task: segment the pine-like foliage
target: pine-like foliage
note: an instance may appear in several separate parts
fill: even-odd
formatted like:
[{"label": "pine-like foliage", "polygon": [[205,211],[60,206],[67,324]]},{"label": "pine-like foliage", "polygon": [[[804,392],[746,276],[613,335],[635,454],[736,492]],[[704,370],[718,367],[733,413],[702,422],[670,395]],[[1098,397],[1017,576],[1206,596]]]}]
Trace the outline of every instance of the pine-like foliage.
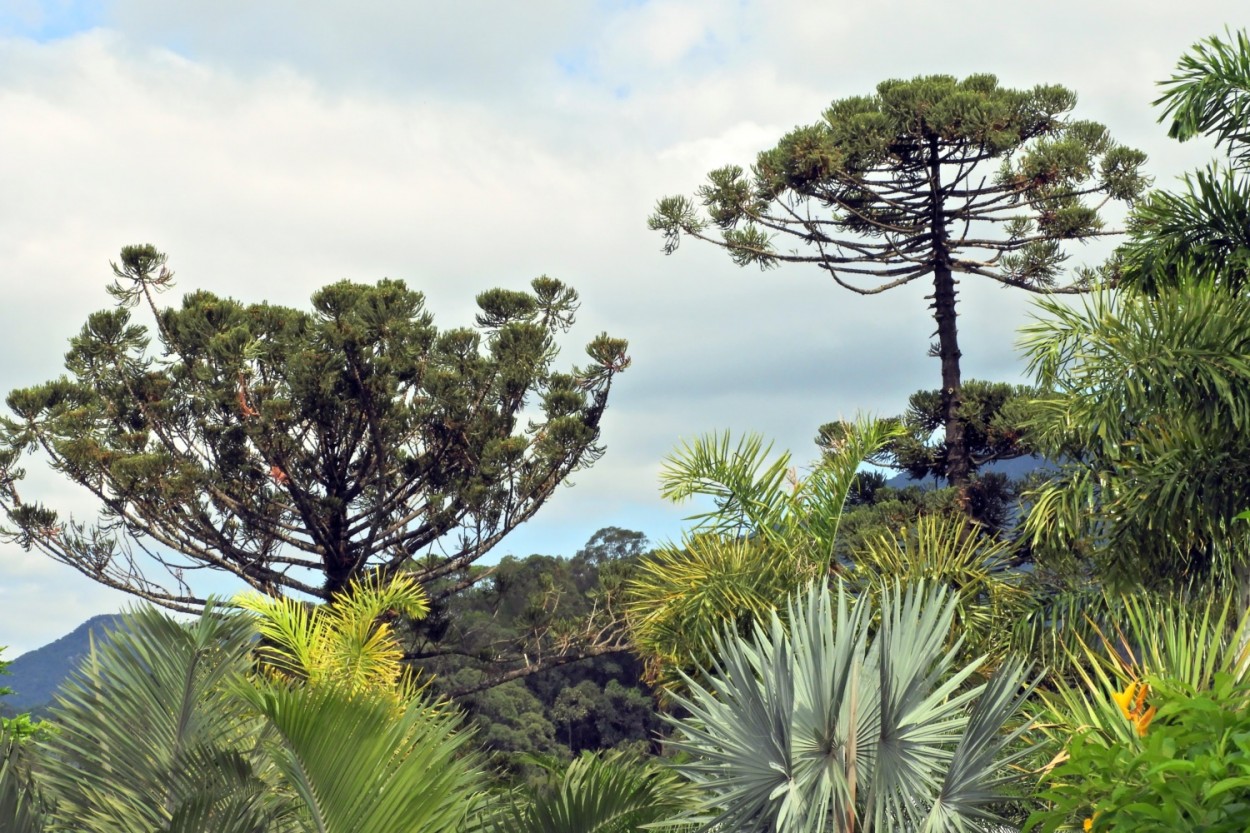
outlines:
[{"label": "pine-like foliage", "polygon": [[[111,290],[119,305],[91,315],[66,356],[67,377],[10,393],[0,449],[0,500],[9,521],[6,538],[43,552],[101,582],[175,609],[197,610],[203,603],[186,570],[207,567],[225,571],[263,593],[297,591],[327,600],[361,575],[409,570],[422,585],[458,575],[536,511],[570,473],[597,460],[600,422],[614,375],[628,365],[625,342],[602,334],[589,344],[590,366],[561,373],[552,369],[556,336],[570,326],[579,301],[574,290],[547,276],[533,280],[531,292],[496,289],[479,294],[476,327],[438,330],[419,293],[392,279],[368,285],[340,281],[313,294],[311,311],[234,301],[201,291],[186,295],[180,308],[158,308],[155,294],[172,283],[165,256],[149,245],[124,248]],[[36,449],[47,455],[56,470],[94,495],[101,509],[96,523],[62,518],[55,510],[19,495],[21,455]],[[145,302],[155,319],[153,329],[134,322],[130,309]]]},{"label": "pine-like foliage", "polygon": [[882,82],[874,95],[835,100],[815,124],[795,128],[772,149],[760,153],[750,173],[733,164],[712,171],[694,200],[679,195],[660,199],[649,226],[664,234],[667,254],[687,235],[723,247],[737,264],[770,267],[786,263],[815,264],[840,286],[860,294],[876,294],[929,276],[933,283],[932,305],[938,340],[932,352],[942,360],[942,418],[949,450],[948,475],[953,485],[963,487],[971,470],[959,405],[961,384],[956,316],[956,274],[974,275],[1008,286],[1043,293],[1084,291],[1095,274],[1082,270],[1070,284],[1060,280],[1067,257],[1062,244],[1109,234],[1099,211],[1108,200],[1132,201],[1147,183],[1140,171],[1145,155],[1115,143],[1101,124],[1069,118],[1077,96],[1054,84],[1020,91],[1002,87],[993,75],[973,75],[960,81],[948,75]]}]

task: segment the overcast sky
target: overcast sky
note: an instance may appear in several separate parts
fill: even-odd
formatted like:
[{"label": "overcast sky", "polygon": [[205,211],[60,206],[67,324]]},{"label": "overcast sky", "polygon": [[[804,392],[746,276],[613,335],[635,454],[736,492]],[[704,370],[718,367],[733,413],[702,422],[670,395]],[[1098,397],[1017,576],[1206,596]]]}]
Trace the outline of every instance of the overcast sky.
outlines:
[{"label": "overcast sky", "polygon": [[[0,309],[0,387],[5,391],[59,374],[66,342],[91,311],[107,306],[108,262],[125,244],[151,242],[169,254],[180,292],[201,288],[247,300],[303,305],[314,288],[339,279],[401,278],[425,292],[441,326],[469,324],[474,294],[493,285],[520,288],[543,272],[577,287],[584,305],[561,362],[582,361],[580,346],[602,330],[630,339],[634,364],[615,386],[603,430],[609,453],[504,543],[498,553],[573,553],[601,526],[639,528],[655,540],[677,536],[685,509],[661,504],[655,486],[661,458],[682,438],[717,429],[760,432],[807,462],[818,424],[860,411],[899,412],[914,389],[938,386],[939,367],[925,355],[932,330],[919,285],[865,299],[839,290],[814,269],[741,270],[720,253],[690,241],[668,258],[645,221],[658,196],[692,192],[707,171],[728,162],[746,165],[795,125],[814,122],[831,99],[868,93],[885,78],[990,72],[1012,87],[1061,82],[1079,93],[1078,117],[1106,122],[1117,139],[1149,153],[1149,171],[1162,186],[1209,157],[1211,148],[1170,144],[1149,103],[1183,51],[1200,38],[1246,23],[1244,2],[978,2],[755,0],[568,0],[417,2],[273,0],[0,0],[0,255],[5,303]],[[90,615],[117,610],[126,600],[39,556],[0,546],[0,641],[9,659],[62,634]],[[965,376],[1017,382],[1023,370],[1012,343],[1030,308],[1023,294],[964,281],[960,322]],[[33,470],[25,493],[68,507],[81,499],[54,478]]]}]

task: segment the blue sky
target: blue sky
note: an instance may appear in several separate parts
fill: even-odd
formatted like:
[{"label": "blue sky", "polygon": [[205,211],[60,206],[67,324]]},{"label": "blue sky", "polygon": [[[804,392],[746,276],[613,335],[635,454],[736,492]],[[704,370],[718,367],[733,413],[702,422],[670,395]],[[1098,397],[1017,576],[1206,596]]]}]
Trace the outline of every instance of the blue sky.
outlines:
[{"label": "blue sky", "polygon": [[[924,356],[933,329],[919,285],[867,299],[840,293],[820,273],[796,268],[761,274],[689,242],[667,259],[645,221],[657,197],[694,191],[707,171],[726,163],[746,164],[793,126],[814,121],[832,98],[868,93],[882,78],[992,71],[1012,86],[1062,82],[1081,96],[1076,116],[1106,122],[1116,138],[1150,153],[1150,170],[1163,184],[1210,156],[1210,148],[1169,143],[1148,102],[1181,53],[1196,39],[1245,23],[1244,3],[1227,1],[1006,4],[1000,2],[685,0],[586,3],[582,0],[312,3],[295,0],[116,0],[106,3],[8,1],[0,7],[0,182],[9,210],[0,215],[0,258],[8,291],[0,322],[0,386],[7,390],[57,375],[67,341],[90,312],[107,305],[108,260],[126,243],[153,242],[169,254],[182,291],[202,288],[246,299],[302,305],[314,289],[333,280],[399,277],[426,292],[437,321],[446,327],[470,321],[473,294],[493,286],[521,287],[543,272],[577,287],[584,303],[561,362],[577,362],[581,345],[602,330],[630,338],[634,365],[618,381],[603,431],[609,453],[499,547],[499,553],[572,553],[603,525],[636,528],[657,539],[678,535],[686,508],[663,505],[655,487],[661,460],[681,439],[712,430],[759,431],[803,461],[816,455],[812,439],[820,423],[861,411],[896,412],[913,390],[935,385],[937,364]],[[0,545],[0,641],[10,656],[48,641],[94,613],[116,609],[122,598],[38,556]],[[965,280],[961,324],[966,375],[1014,382],[1023,372],[1012,343],[1030,308],[1021,295]],[[89,501],[33,466],[27,489],[61,508],[87,513]]]},{"label": "blue sky", "polygon": [[13,37],[32,40],[40,43],[63,38],[87,31],[106,23],[108,4],[89,0],[10,0],[7,4],[0,6],[0,37]]}]

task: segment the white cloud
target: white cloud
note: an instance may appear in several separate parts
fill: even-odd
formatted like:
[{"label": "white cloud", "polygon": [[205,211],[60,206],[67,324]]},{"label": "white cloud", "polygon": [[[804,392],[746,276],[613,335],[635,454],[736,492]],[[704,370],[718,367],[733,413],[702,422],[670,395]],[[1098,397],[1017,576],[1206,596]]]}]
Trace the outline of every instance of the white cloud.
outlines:
[{"label": "white cloud", "polygon": [[[1188,43],[1242,17],[1240,4],[1210,0],[1189,5],[1053,2],[1044,7],[984,2],[718,2],[696,0],[600,5],[559,0],[520,4],[269,3],[117,1],[100,29],[44,44],[9,36],[0,45],[0,180],[7,208],[0,229],[6,304],[0,315],[0,388],[33,384],[57,373],[66,341],[91,311],[106,305],[107,260],[124,244],[151,241],[169,252],[182,289],[204,288],[253,300],[303,305],[312,290],[337,278],[400,277],[426,292],[441,325],[467,323],[474,293],[494,285],[519,286],[541,272],[566,280],[583,294],[581,320],[563,360],[580,361],[580,345],[601,329],[632,339],[635,364],[619,381],[604,431],[609,454],[503,547],[504,551],[572,551],[600,526],[635,524],[658,537],[673,533],[684,510],[660,505],[654,491],[659,460],[679,438],[718,428],[761,431],[805,459],[819,423],[860,409],[893,410],[936,377],[921,286],[865,300],[839,291],[817,270],[742,271],[710,248],[689,243],[668,259],[644,222],[658,196],[692,192],[708,170],[726,163],[746,164],[795,124],[812,122],[832,98],[869,92],[879,80],[931,72],[995,71],[1009,85],[1062,82],[1080,93],[1079,116],[1107,121],[1116,137],[1149,150],[1164,181],[1210,153],[1168,143],[1148,103]],[[0,643],[30,644],[116,602],[53,564],[0,552]],[[966,374],[1006,379],[1022,370],[1010,347],[1028,299],[966,281],[962,318]]]}]

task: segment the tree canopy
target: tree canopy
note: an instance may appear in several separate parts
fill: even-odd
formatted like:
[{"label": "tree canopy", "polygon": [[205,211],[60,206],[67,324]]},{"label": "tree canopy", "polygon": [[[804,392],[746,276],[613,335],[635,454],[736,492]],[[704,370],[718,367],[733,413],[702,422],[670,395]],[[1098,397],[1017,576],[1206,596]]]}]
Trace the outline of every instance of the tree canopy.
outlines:
[{"label": "tree canopy", "polygon": [[665,234],[664,252],[673,253],[685,235],[723,247],[738,265],[814,264],[827,272],[837,285],[860,294],[875,294],[931,276],[931,307],[938,331],[932,353],[942,361],[942,414],[951,484],[963,488],[972,466],[960,406],[960,352],[956,322],[957,274],[975,275],[1011,287],[1042,293],[1085,291],[1096,273],[1081,269],[1070,283],[1061,283],[1065,241],[1085,241],[1109,233],[1099,211],[1109,200],[1132,201],[1147,183],[1140,170],[1145,154],[1115,143],[1101,124],[1069,118],[1077,96],[1059,85],[1042,85],[1026,91],[1000,87],[995,76],[982,74],[960,80],[942,75],[881,82],[874,95],[835,100],[816,124],[794,128],[772,149],[760,153],[749,175],[736,164],[713,170],[694,200],[679,195],[660,199],[649,226]]},{"label": "tree canopy", "polygon": [[[396,279],[370,285],[341,281],[315,292],[310,312],[269,304],[247,304],[199,290],[186,295],[180,308],[160,308],[155,295],[173,284],[165,255],[149,245],[124,247],[110,290],[118,304],[91,315],[66,354],[67,376],[10,393],[0,435],[0,503],[8,520],[5,538],[38,550],[104,584],[175,609],[196,610],[206,601],[193,580],[202,567],[225,571],[264,594],[296,592],[327,600],[363,574],[384,577],[407,570],[423,585],[437,581],[446,595],[477,579],[465,570],[535,512],[570,473],[593,463],[601,454],[600,425],[614,376],[628,366],[625,341],[602,334],[589,343],[587,367],[555,371],[555,337],[572,325],[579,298],[574,290],[547,276],[534,279],[529,292],[495,289],[480,293],[475,326],[438,330],[420,294]],[[39,449],[59,473],[88,490],[100,507],[95,522],[69,518],[19,492],[22,456]],[[131,309],[143,303],[154,317],[150,327],[136,322]]]},{"label": "tree canopy", "polygon": [[1204,135],[1215,140],[1228,153],[1224,165],[1217,162],[1183,177],[1180,191],[1154,191],[1136,207],[1130,218],[1128,240],[1118,253],[1119,283],[1150,293],[1198,274],[1237,292],[1250,284],[1250,38],[1243,30],[1224,39],[1215,36],[1202,40],[1183,56],[1174,75],[1161,84],[1165,91],[1154,103],[1164,109],[1160,119],[1169,123],[1169,135],[1181,141]]}]

